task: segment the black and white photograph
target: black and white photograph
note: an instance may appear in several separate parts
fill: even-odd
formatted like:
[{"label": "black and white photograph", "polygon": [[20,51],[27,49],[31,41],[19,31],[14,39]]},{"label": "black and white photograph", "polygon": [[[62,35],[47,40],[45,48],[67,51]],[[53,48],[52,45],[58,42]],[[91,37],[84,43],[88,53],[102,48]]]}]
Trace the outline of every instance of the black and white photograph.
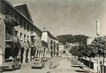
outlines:
[{"label": "black and white photograph", "polygon": [[106,73],[106,20],[106,0],[0,0],[0,73]]}]

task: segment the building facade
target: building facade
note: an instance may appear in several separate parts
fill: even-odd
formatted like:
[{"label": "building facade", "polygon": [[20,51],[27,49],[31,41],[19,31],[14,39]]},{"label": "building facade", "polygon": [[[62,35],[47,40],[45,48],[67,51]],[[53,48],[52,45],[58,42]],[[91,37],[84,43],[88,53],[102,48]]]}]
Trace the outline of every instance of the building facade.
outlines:
[{"label": "building facade", "polygon": [[59,44],[59,50],[61,53],[64,49],[64,44],[60,43]]},{"label": "building facade", "polygon": [[[2,33],[0,31],[1,36],[0,34],[0,37],[2,40],[0,40],[0,41],[4,41],[0,44],[0,46],[1,44],[3,49],[0,48],[0,49],[4,51],[1,51],[4,56],[5,57],[1,56],[5,59],[9,58],[11,56],[15,58],[15,57],[20,58],[22,63],[27,62],[32,60],[36,57],[40,57],[41,52],[43,52],[42,43],[41,37],[42,35],[42,31],[34,25],[34,24],[30,15],[28,8],[26,4],[22,4],[16,5],[14,6],[10,4],[7,0],[0,0],[0,16],[2,16],[0,22],[0,27],[1,25],[0,30],[2,27]],[[3,43],[5,44],[2,44]]]},{"label": "building facade", "polygon": [[42,45],[43,51],[41,55],[43,57],[47,57],[47,53],[48,45],[45,41],[42,40]]},{"label": "building facade", "polygon": [[44,28],[44,30],[42,32],[42,40],[45,41],[48,45],[48,47],[46,51],[47,53],[46,52],[47,57],[51,58],[50,57],[58,56],[59,52],[59,43],[57,39],[48,31]]}]

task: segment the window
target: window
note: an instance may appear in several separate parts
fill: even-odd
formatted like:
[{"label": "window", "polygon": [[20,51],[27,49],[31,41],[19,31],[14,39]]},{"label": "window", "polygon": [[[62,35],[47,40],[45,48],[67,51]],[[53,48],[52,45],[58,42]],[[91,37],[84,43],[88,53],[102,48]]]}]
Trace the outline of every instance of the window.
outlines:
[{"label": "window", "polygon": [[26,26],[24,25],[26,25],[24,20],[23,22],[23,26],[25,30],[26,28]]},{"label": "window", "polygon": [[36,33],[36,28],[34,28],[34,32]]},{"label": "window", "polygon": [[26,44],[26,35],[24,35],[24,41]]},{"label": "window", "polygon": [[29,31],[29,24],[27,22],[27,31]]},{"label": "window", "polygon": [[21,19],[19,20],[20,24],[21,29],[22,28],[22,24],[23,24]]},{"label": "window", "polygon": [[29,23],[29,31],[31,31],[31,25]]},{"label": "window", "polygon": [[40,39],[42,35],[40,31]]},{"label": "window", "polygon": [[27,36],[27,42],[29,42],[29,36]]},{"label": "window", "polygon": [[20,33],[20,39],[22,42],[22,33]]},{"label": "window", "polygon": [[25,22],[25,31],[27,28],[27,22]]},{"label": "window", "polygon": [[16,38],[18,34],[18,32],[19,31],[15,30],[15,34]]},{"label": "window", "polygon": [[31,36],[31,42],[34,43],[35,43],[34,36]]},{"label": "window", "polygon": [[22,18],[20,21],[20,26],[21,28],[24,27],[24,20]]},{"label": "window", "polygon": [[53,42],[52,40],[50,44],[54,43]]},{"label": "window", "polygon": [[19,20],[18,14],[17,16],[15,13],[15,19]]},{"label": "window", "polygon": [[31,33],[33,33],[33,27],[31,25],[31,29],[30,27],[31,30]]}]

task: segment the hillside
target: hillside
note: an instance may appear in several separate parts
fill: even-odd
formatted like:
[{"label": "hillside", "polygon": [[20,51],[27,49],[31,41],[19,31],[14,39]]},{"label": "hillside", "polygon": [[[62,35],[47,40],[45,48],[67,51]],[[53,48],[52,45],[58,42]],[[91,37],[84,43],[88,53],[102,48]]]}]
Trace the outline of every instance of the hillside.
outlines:
[{"label": "hillside", "polygon": [[86,44],[88,36],[84,35],[74,35],[69,34],[65,35],[59,35],[55,37],[60,41],[58,42],[60,42],[64,44],[67,42],[70,43],[74,43],[78,42],[76,43]]}]

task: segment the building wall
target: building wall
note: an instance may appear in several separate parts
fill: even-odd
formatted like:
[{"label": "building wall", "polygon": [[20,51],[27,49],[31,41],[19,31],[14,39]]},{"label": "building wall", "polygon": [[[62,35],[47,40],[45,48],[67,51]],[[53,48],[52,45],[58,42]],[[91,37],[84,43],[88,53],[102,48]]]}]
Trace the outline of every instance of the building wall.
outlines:
[{"label": "building wall", "polygon": [[17,10],[9,3],[5,0],[1,0],[0,1],[1,4],[1,1],[4,1],[2,2],[2,6],[0,6],[1,9],[2,7],[2,12],[0,12],[1,13],[4,15],[5,18],[5,15],[8,15],[12,17],[18,21],[19,23],[19,25],[14,27],[15,28],[14,31],[13,35],[18,37],[19,39],[20,44],[21,42],[21,48],[24,48],[23,61],[24,62],[25,62],[26,56],[26,52],[27,48],[29,48],[28,59],[30,59],[30,55],[31,51],[30,53],[31,47],[31,46],[29,46],[27,40],[29,40],[30,45],[31,45],[31,37],[33,33],[37,35],[34,36],[36,36],[36,40],[34,44],[35,44],[37,48],[41,50],[40,48],[42,48],[41,45],[42,47],[41,42],[41,32],[42,34],[41,30],[39,30],[36,26],[35,27],[33,23],[22,15],[20,14],[22,13],[17,12]]},{"label": "building wall", "polygon": [[45,30],[42,34],[42,41],[43,39],[46,43],[47,41],[48,46],[47,51],[48,57],[52,57],[56,56],[59,50],[59,47],[58,42],[59,44],[58,40],[54,39],[53,35],[50,35],[52,34],[47,31],[45,33]]},{"label": "building wall", "polygon": [[43,32],[42,35],[42,40],[46,42],[48,42],[48,36],[47,32]]},{"label": "building wall", "polygon": [[64,45],[63,44],[59,44],[59,51],[62,51],[64,49]]},{"label": "building wall", "polygon": [[[28,44],[27,41],[28,39],[30,43],[31,43],[31,36],[30,38],[31,35],[31,31],[28,31],[23,28],[19,26],[16,26],[15,29],[17,32],[17,36],[19,39],[21,43],[22,43],[24,44],[20,47],[24,47],[24,58],[23,56],[24,60],[23,58],[23,63],[25,63],[26,58],[25,54],[26,56],[26,52],[27,48],[29,49],[28,58],[30,61],[30,53],[31,49]],[[29,37],[29,38],[28,38],[28,37]]]},{"label": "building wall", "polygon": [[[35,36],[35,39],[34,39],[35,41],[34,41],[34,46],[36,46],[34,47],[36,51],[35,51],[35,56],[34,57],[39,57],[42,56],[40,52],[42,50],[42,45],[41,45],[41,35],[39,35],[41,32],[39,32],[35,27],[36,31],[38,31],[38,32],[30,31],[30,30],[28,31],[27,29],[24,29],[24,27],[20,27],[20,26],[15,27],[15,30],[18,31],[17,37],[19,37],[20,41],[22,41],[24,43],[24,46],[23,46],[24,47],[24,62],[25,62],[25,54],[26,54],[26,50],[27,50],[27,48],[29,48],[29,54],[28,54],[28,58],[31,59],[31,47],[28,46],[27,40],[29,40],[30,46],[32,42],[31,42],[31,37],[33,33],[33,35]],[[23,35],[20,37],[20,35]],[[37,54],[37,51],[38,51],[38,54]],[[28,24],[31,25],[31,24]],[[28,37],[30,37],[28,38]],[[36,48],[35,47],[36,47]],[[37,56],[38,55],[38,56]]]},{"label": "building wall", "polygon": [[[4,21],[4,17],[0,12],[0,67],[3,66],[5,58],[4,60],[4,56],[5,52],[4,53],[5,49],[5,40],[4,42],[5,38],[5,25],[3,21]],[[1,0],[0,1],[0,8],[1,6]]]}]

